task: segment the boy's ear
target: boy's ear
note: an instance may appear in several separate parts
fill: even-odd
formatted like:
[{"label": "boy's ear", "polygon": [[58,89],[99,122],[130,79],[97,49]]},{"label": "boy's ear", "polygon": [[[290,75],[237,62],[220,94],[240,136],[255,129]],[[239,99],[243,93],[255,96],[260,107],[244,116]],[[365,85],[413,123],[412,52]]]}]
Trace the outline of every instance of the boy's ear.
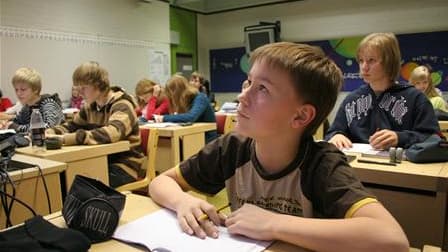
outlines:
[{"label": "boy's ear", "polygon": [[313,120],[314,119],[316,114],[316,110],[314,106],[310,104],[303,104],[297,109],[296,114],[293,120],[292,124],[294,128],[304,128],[310,124]]}]

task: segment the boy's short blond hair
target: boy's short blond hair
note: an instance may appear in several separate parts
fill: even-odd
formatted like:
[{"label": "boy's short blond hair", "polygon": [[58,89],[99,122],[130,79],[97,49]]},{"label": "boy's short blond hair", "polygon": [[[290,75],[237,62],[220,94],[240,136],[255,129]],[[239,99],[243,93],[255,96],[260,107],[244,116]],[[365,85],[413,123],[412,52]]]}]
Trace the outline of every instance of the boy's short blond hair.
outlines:
[{"label": "boy's short blond hair", "polygon": [[341,71],[335,63],[325,55],[325,54],[320,48],[304,44],[299,44],[288,42],[279,42],[265,45],[256,49],[250,56],[250,64],[252,65],[256,62],[262,61],[271,67],[286,71],[289,75],[294,84],[295,90],[304,103],[313,105],[316,110],[316,115],[313,121],[305,129],[304,134],[309,136],[313,135],[326,118],[333,108],[337,99],[337,97],[343,82],[343,76]]},{"label": "boy's short blond hair", "polygon": [[377,50],[380,54],[381,59],[381,63],[384,67],[384,71],[391,81],[395,81],[398,79],[401,67],[401,55],[398,41],[396,37],[393,33],[372,33],[363,38],[363,39],[358,46],[356,56],[357,61],[359,62],[359,55],[361,50],[368,49],[373,49]]},{"label": "boy's short blond hair", "polygon": [[90,61],[82,64],[76,68],[74,72],[72,77],[73,81],[73,85],[77,86],[82,85],[89,85],[93,86],[97,88],[102,92],[107,92],[110,88],[110,82],[108,76],[108,72],[96,62]]},{"label": "boy's short blond hair", "polygon": [[18,83],[24,83],[28,84],[35,93],[40,94],[42,86],[41,81],[41,76],[35,69],[24,67],[17,69],[12,79],[12,85],[14,86]]}]

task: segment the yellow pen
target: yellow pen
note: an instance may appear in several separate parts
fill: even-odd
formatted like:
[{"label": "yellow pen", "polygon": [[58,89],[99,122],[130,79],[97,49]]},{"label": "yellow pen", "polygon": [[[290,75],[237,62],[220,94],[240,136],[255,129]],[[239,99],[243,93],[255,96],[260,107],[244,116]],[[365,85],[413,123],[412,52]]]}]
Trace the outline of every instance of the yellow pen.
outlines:
[{"label": "yellow pen", "polygon": [[[208,219],[209,217],[208,215],[204,213],[204,214],[201,215],[198,219],[198,221],[202,221]],[[217,209],[217,213],[219,213],[223,210],[230,206],[230,203],[227,204]]]}]

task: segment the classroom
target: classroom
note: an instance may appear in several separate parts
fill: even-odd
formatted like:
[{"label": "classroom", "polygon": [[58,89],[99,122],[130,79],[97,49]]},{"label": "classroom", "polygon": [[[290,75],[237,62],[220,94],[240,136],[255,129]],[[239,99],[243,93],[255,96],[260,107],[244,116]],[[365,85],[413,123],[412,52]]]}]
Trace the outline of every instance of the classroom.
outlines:
[{"label": "classroom", "polygon": [[[212,1],[208,0],[0,0],[0,96],[7,97],[14,103],[18,101],[16,88],[11,82],[18,68],[27,67],[38,70],[42,79],[42,94],[58,94],[63,109],[69,108],[74,84],[74,71],[84,63],[92,61],[107,69],[110,86],[119,86],[126,93],[140,99],[136,92],[136,84],[145,78],[153,81],[164,89],[175,74],[181,74],[188,79],[193,72],[199,72],[209,83],[214,99],[213,107],[216,118],[212,122],[207,119],[184,125],[153,126],[140,124],[135,134],[142,139],[143,150],[152,169],[145,187],[158,175],[176,166],[178,173],[191,158],[196,162],[195,156],[204,146],[207,151],[210,132],[226,135],[234,129],[238,114],[217,112],[225,103],[234,103],[243,92],[241,86],[249,71],[247,26],[275,25],[278,32],[275,42],[303,43],[320,46],[344,39],[358,42],[344,49],[352,52],[351,56],[344,56],[343,78],[345,83],[326,119],[332,124],[344,99],[364,81],[360,78],[355,51],[357,44],[365,36],[372,33],[394,33],[400,43],[402,61],[401,80],[408,81],[403,78],[407,67],[430,61],[437,62],[434,72],[440,77],[436,84],[444,101],[448,99],[448,1],[444,0],[375,0],[295,0],[291,1],[241,0]],[[350,165],[364,187],[377,198],[402,228],[412,251],[448,251],[448,162],[414,163],[407,161],[394,162],[394,166],[382,165],[385,159],[376,159],[376,163],[362,163],[360,153],[350,154],[355,156]],[[44,171],[34,170],[25,176],[18,171],[10,173],[12,180],[23,180],[23,186],[15,192],[32,205],[36,213],[53,218],[52,224],[66,226],[60,212],[77,173],[97,179],[109,186],[108,164],[110,155],[130,151],[139,146],[130,137],[109,144],[64,146],[57,152],[35,153],[31,147],[16,148],[13,162],[38,164]],[[146,202],[144,196],[129,192],[127,187],[121,187],[127,200],[118,226],[133,221],[145,213],[133,209],[143,205],[150,213],[160,207],[153,202]],[[16,225],[24,222],[23,216],[31,217],[28,210],[14,206],[12,224],[0,209],[0,230],[10,224]],[[282,240],[263,251],[310,251],[308,242],[301,242],[302,248]],[[127,251],[130,247],[114,240],[91,245],[90,251],[101,251],[113,248],[117,251]],[[193,194],[218,208],[222,203],[219,197]],[[444,135],[448,136],[448,119],[438,119],[438,125]],[[326,127],[321,124],[314,137],[320,140],[324,139]],[[45,173],[49,190],[37,182]],[[337,52],[323,48],[324,52],[341,67],[333,57]],[[418,58],[408,51],[416,49],[423,58]],[[169,202],[154,198],[158,204],[169,206]],[[26,187],[35,187],[33,195],[27,192]],[[0,183],[0,190],[7,187],[6,183]],[[412,40],[425,42],[423,47]],[[347,83],[349,79],[356,80],[355,84]]]}]

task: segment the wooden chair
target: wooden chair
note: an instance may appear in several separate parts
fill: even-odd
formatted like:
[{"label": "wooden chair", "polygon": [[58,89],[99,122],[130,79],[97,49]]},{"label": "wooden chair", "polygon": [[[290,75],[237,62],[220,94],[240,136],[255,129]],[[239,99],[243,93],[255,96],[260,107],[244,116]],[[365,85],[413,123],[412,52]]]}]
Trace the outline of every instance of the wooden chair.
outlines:
[{"label": "wooden chair", "polygon": [[315,140],[323,140],[324,136],[324,124],[321,124],[313,136]]},{"label": "wooden chair", "polygon": [[224,127],[224,134],[226,134],[232,131],[233,131],[234,128],[237,121],[236,120],[236,115],[234,114],[228,114],[226,117]]},{"label": "wooden chair", "polygon": [[228,114],[220,113],[216,113],[215,116],[216,117],[217,129],[218,134],[221,135],[226,134],[230,132],[234,129],[236,121],[236,115],[234,114]]},{"label": "wooden chair", "polygon": [[140,128],[141,141],[141,145],[143,150],[147,157],[146,176],[142,179],[121,186],[115,189],[118,191],[128,191],[140,189],[148,186],[152,179],[154,179],[156,175],[155,171],[157,150],[159,135],[158,129],[150,129]]},{"label": "wooden chair", "polygon": [[437,121],[439,122],[439,126],[442,134],[448,139],[448,121]]}]

